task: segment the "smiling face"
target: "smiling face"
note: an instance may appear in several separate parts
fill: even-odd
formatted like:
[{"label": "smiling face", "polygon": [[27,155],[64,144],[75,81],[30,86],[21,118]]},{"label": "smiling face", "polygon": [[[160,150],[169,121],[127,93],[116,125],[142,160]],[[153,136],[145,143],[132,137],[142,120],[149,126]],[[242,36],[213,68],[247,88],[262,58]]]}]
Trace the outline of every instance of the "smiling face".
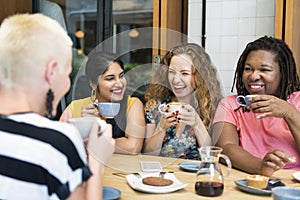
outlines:
[{"label": "smiling face", "polygon": [[168,80],[173,92],[179,101],[189,103],[191,98],[191,94],[193,93],[194,89],[192,86],[192,76],[193,78],[192,71],[192,61],[189,55],[176,55],[171,58],[171,61],[169,67],[168,76]]},{"label": "smiling face", "polygon": [[252,51],[248,56],[246,60],[242,77],[243,82],[246,89],[250,94],[267,94],[274,95],[278,96],[278,91],[280,80],[281,75],[280,74],[279,64],[275,62],[275,54],[268,51],[260,50],[256,51]]},{"label": "smiling face", "polygon": [[110,102],[121,101],[123,98],[126,86],[126,80],[124,75],[124,71],[118,63],[114,62],[113,62],[101,76],[100,74],[98,81],[98,85],[99,95],[97,95],[97,99],[101,102]]}]

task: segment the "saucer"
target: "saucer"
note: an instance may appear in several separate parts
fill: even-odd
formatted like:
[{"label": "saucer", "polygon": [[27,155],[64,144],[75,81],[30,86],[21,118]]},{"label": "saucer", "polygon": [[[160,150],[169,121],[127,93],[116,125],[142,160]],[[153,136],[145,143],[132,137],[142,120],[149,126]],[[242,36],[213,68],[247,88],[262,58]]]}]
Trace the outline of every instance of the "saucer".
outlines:
[{"label": "saucer", "polygon": [[103,189],[103,200],[115,200],[119,198],[120,198],[121,194],[120,190],[116,189],[116,188],[104,186]]},{"label": "saucer", "polygon": [[188,162],[183,162],[179,163],[180,170],[181,169],[185,171],[192,172],[197,172],[199,168],[201,161],[186,161]]},{"label": "saucer", "polygon": [[276,179],[270,178],[268,184],[267,188],[263,189],[261,189],[253,187],[247,185],[247,183],[246,179],[240,180],[236,180],[235,183],[239,189],[245,192],[247,192],[252,194],[261,195],[271,195],[272,193],[272,188],[274,188],[280,186],[285,186],[285,184],[278,179]]},{"label": "saucer", "polygon": [[293,178],[294,178],[298,181],[300,181],[300,171],[298,172],[296,172],[292,174]]}]

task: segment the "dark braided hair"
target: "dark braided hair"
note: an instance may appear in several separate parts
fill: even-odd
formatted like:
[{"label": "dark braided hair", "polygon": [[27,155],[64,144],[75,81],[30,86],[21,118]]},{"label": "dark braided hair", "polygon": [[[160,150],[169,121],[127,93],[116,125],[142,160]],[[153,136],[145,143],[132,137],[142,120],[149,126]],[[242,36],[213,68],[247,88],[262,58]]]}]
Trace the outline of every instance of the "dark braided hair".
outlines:
[{"label": "dark braided hair", "polygon": [[278,98],[285,100],[287,100],[288,96],[292,93],[300,90],[300,85],[295,62],[292,52],[288,46],[285,42],[279,39],[273,38],[275,37],[264,36],[248,44],[238,60],[233,83],[231,90],[232,93],[235,84],[238,95],[248,95],[249,93],[245,88],[242,79],[245,63],[248,56],[252,51],[262,50],[271,52],[275,54],[275,61],[279,66],[281,75],[280,82],[278,90],[279,90],[279,94]]}]

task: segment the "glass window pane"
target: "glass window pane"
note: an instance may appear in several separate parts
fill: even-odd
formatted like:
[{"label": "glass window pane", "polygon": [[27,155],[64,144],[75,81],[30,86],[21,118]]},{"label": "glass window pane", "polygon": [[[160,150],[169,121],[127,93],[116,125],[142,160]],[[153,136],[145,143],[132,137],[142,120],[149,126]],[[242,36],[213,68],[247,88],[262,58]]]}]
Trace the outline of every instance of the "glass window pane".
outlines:
[{"label": "glass window pane", "polygon": [[[104,0],[100,1],[94,0],[33,0],[34,5],[38,5],[37,11],[42,13],[58,21],[67,31],[73,42],[73,60],[72,64],[73,70],[71,76],[72,86],[70,91],[66,96],[62,103],[61,110],[74,99],[85,97],[90,95],[90,90],[84,77],[84,68],[88,53],[102,42],[101,38],[109,38],[112,47],[111,51],[120,55],[123,62],[124,62],[127,73],[129,93],[135,95],[142,97],[143,89],[145,81],[150,81],[152,69],[152,31],[149,29],[143,30],[144,28],[153,26],[153,0]],[[79,89],[74,90],[75,83],[80,86]],[[104,30],[107,25],[112,31]],[[119,37],[109,37],[117,35]],[[106,35],[108,33],[111,35]]]}]

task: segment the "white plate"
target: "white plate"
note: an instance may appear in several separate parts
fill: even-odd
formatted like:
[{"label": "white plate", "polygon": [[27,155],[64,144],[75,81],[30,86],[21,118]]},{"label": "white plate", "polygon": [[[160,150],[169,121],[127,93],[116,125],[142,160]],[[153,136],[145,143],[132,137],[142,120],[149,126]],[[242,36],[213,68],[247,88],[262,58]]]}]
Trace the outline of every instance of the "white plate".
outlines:
[{"label": "white plate", "polygon": [[294,178],[298,181],[300,181],[300,171],[298,172],[296,172],[292,174],[293,178]]},{"label": "white plate", "polygon": [[135,190],[144,192],[149,193],[158,193],[156,194],[168,193],[176,191],[182,189],[188,185],[186,184],[184,184],[179,181],[175,176],[173,173],[166,173],[164,176],[164,178],[172,180],[173,182],[171,185],[167,186],[153,186],[147,185],[142,183],[142,179],[146,177],[153,176],[159,176],[159,172],[155,173],[146,173],[140,172],[140,177],[137,176],[133,174],[130,174],[126,176],[126,179],[131,188],[132,188]]}]

